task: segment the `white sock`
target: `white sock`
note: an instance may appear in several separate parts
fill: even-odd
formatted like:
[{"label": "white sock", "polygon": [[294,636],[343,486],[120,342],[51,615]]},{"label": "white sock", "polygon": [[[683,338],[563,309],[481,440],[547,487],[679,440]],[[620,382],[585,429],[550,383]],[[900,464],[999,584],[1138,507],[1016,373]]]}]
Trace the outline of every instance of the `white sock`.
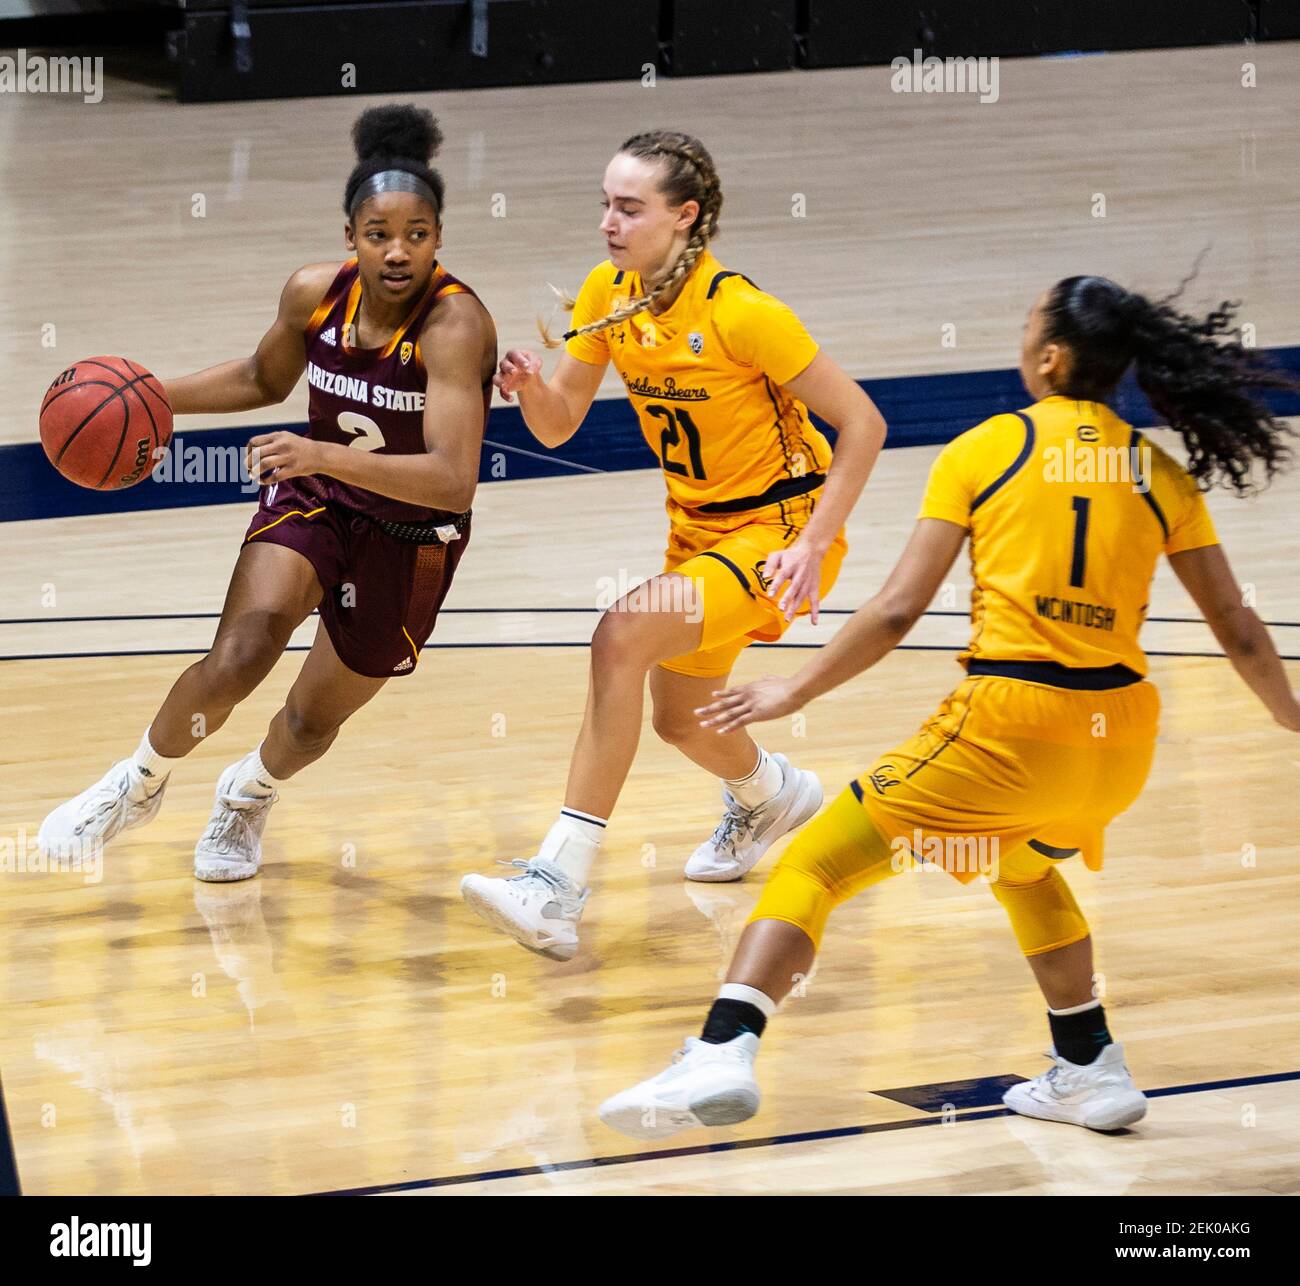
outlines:
[{"label": "white sock", "polygon": [[717,999],[731,999],[751,1004],[760,1010],[766,1019],[770,1019],[776,1010],[778,1004],[763,991],[742,984],[724,983],[718,993]]},{"label": "white sock", "polygon": [[254,798],[265,798],[270,796],[283,781],[272,776],[263,764],[260,753],[262,746],[260,746],[242,760],[231,787],[230,794]]},{"label": "white sock", "polygon": [[539,850],[538,856],[554,863],[581,888],[587,887],[590,870],[604,834],[606,820],[565,807],[546,835]]},{"label": "white sock", "polygon": [[1102,1001],[1098,998],[1076,1006],[1063,1009],[1053,1009],[1048,1006],[1048,1013],[1057,1016],[1067,1016],[1081,1013],[1100,1006]]},{"label": "white sock", "polygon": [[146,729],[139,746],[132,757],[133,764],[147,785],[150,795],[163,784],[174,766],[181,762],[180,758],[165,757],[155,751],[149,739],[149,729]]},{"label": "white sock", "polygon": [[781,766],[760,746],[758,763],[751,773],[739,780],[725,780],[725,784],[733,797],[746,809],[753,809],[769,801],[780,791],[783,781]]}]

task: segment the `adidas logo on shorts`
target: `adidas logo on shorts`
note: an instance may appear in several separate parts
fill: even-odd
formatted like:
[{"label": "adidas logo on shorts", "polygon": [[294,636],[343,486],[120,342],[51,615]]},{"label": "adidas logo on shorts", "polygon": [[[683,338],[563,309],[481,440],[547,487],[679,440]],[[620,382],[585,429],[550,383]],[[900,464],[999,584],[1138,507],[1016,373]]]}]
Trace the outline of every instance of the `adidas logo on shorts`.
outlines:
[{"label": "adidas logo on shorts", "polygon": [[332,346],[336,346],[337,341],[336,336],[336,328],[332,326],[327,330],[321,333],[320,338],[322,343]]},{"label": "adidas logo on shorts", "polygon": [[395,666],[393,672],[396,673],[403,672],[412,668],[413,664],[412,658],[408,656],[402,662]]}]

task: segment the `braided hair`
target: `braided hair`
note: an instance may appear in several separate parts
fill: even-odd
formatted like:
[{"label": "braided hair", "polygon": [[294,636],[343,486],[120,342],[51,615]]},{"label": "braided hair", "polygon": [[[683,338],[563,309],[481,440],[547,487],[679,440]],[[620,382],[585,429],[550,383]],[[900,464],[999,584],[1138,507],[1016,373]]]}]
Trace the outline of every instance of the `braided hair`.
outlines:
[{"label": "braided hair", "polygon": [[[723,200],[719,178],[711,156],[699,139],[680,132],[658,130],[636,134],[623,143],[618,152],[661,165],[661,175],[657,187],[671,206],[680,206],[690,199],[699,202],[699,212],[690,230],[688,241],[672,268],[654,288],[645,294],[629,298],[606,316],[565,334],[564,339],[608,328],[652,306],[657,300],[674,291],[687,277],[710,242],[719,232],[718,220]],[[543,341],[548,348],[560,347],[561,342],[552,338],[547,327],[539,322]],[[561,293],[561,304],[567,310],[573,309],[574,301]]]},{"label": "braided hair", "polygon": [[430,168],[428,163],[437,153],[443,138],[441,129],[431,113],[412,104],[371,107],[359,115],[352,128],[352,138],[358,160],[345,185],[343,208],[351,220],[353,202],[358,189],[369,177],[386,170],[402,170],[419,178],[431,189],[436,198],[435,216],[440,222],[445,190],[443,178],[438,171]]},{"label": "braided hair", "polygon": [[[1252,465],[1261,463],[1266,484],[1292,456],[1284,438],[1293,432],[1273,415],[1258,393],[1266,389],[1300,392],[1300,383],[1263,361],[1239,341],[1240,329],[1234,323],[1236,303],[1225,301],[1202,318],[1182,313],[1173,308],[1187,282],[1167,297],[1154,301],[1097,275],[1063,278],[1050,291],[1042,312],[1043,342],[1060,341],[1072,351],[1076,362],[1058,393],[1077,400],[1106,401],[1132,362],[1137,382],[1159,417],[1181,436],[1188,453],[1187,471],[1205,489],[1221,483],[1244,495],[1256,489],[1251,478]],[[1220,343],[1217,337],[1230,335],[1239,337]]]}]

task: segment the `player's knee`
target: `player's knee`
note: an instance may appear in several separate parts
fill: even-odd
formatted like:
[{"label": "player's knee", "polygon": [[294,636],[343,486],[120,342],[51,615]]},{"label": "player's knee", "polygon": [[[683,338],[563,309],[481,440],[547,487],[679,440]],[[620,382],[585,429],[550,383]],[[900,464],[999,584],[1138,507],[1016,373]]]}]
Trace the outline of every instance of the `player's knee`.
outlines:
[{"label": "player's knee", "polygon": [[593,667],[599,670],[619,669],[639,666],[648,670],[657,658],[646,614],[619,610],[609,610],[602,616],[591,641],[591,658]]},{"label": "player's knee", "polygon": [[661,740],[667,744],[677,746],[685,744],[697,738],[701,731],[698,717],[690,710],[684,710],[675,706],[664,706],[656,705],[653,712],[653,728]]},{"label": "player's knee", "polygon": [[306,706],[300,706],[290,699],[285,708],[285,734],[296,750],[305,751],[316,749],[331,742],[341,726],[341,721],[325,712]]},{"label": "player's knee", "polygon": [[783,859],[772,872],[750,917],[750,922],[765,919],[778,919],[795,925],[805,932],[818,950],[831,912],[842,900],[819,869],[788,863]]},{"label": "player's knee", "polygon": [[252,632],[231,631],[217,641],[203,663],[205,675],[210,689],[215,696],[232,704],[246,697],[265,677],[283,651],[283,643],[272,635]]},{"label": "player's knee", "polygon": [[1002,877],[991,884],[991,890],[1006,911],[1022,954],[1031,956],[1082,940],[1089,932],[1088,925],[1066,881],[1057,869],[1051,867],[1037,880],[1012,880]]}]

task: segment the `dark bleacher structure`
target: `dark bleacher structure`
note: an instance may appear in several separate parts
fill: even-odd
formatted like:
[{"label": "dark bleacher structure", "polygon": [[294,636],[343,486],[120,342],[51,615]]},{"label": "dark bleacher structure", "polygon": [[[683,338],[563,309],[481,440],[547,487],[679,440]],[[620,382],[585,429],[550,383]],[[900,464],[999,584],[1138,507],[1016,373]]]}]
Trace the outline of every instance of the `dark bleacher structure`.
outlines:
[{"label": "dark bleacher structure", "polygon": [[1300,38],[1300,0],[876,0],[299,0],[0,0],[0,46],[132,42],[167,52],[179,100],[191,102],[414,91],[621,79],[656,74],[699,75],[889,63],[895,56],[1008,57]]}]

